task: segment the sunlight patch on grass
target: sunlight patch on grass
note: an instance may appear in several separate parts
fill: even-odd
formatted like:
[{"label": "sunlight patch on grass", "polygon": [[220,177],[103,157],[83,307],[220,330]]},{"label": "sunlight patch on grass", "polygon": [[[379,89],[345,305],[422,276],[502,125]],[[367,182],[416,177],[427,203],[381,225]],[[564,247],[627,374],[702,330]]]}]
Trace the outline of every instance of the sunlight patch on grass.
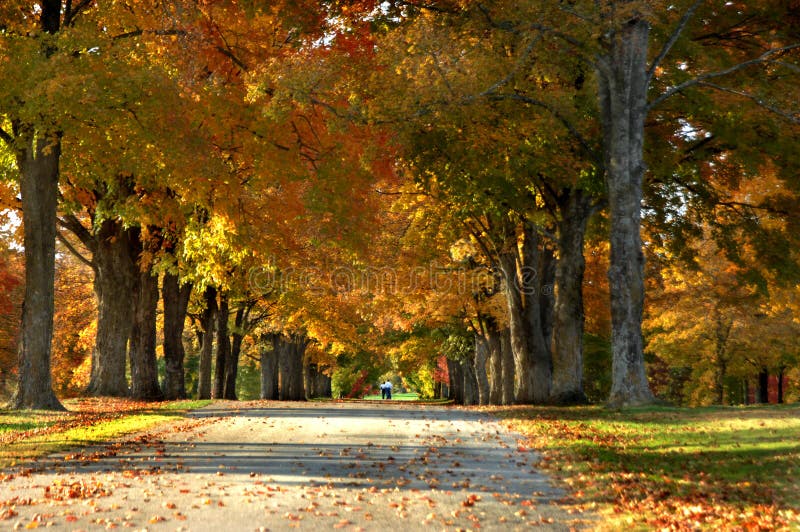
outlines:
[{"label": "sunlight patch on grass", "polygon": [[0,411],[0,467],[7,467],[21,461],[85,445],[97,444],[119,438],[125,435],[147,430],[161,424],[181,418],[187,411],[205,406],[212,401],[176,401],[160,403],[136,403],[122,399],[118,400],[104,398],[100,400],[81,399],[64,401],[70,412],[58,413],[43,411]]},{"label": "sunlight patch on grass", "polygon": [[495,412],[528,437],[524,444],[543,452],[541,465],[569,484],[579,505],[604,509],[611,529],[618,527],[668,528],[672,527],[731,528],[800,528],[800,406],[682,409],[661,407],[612,411],[597,407],[558,408],[554,407],[525,407],[495,408]]}]

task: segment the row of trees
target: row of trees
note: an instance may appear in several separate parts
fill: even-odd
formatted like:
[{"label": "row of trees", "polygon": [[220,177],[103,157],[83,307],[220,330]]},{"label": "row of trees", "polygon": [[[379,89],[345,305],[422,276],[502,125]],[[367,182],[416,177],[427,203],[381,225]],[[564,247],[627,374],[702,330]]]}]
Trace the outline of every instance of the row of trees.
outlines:
[{"label": "row of trees", "polygon": [[[605,1],[601,2],[286,2],[263,8],[244,2],[75,2],[19,0],[0,10],[0,48],[2,77],[14,81],[0,98],[6,206],[22,213],[25,261],[16,408],[60,408],[51,380],[56,240],[92,270],[97,313],[87,393],[154,399],[185,396],[185,325],[188,312],[198,339],[197,395],[234,398],[241,350],[246,338],[261,348],[262,396],[298,399],[331,386],[313,367],[335,368],[343,356],[392,357],[400,371],[430,370],[438,352],[451,350],[450,377],[462,401],[485,403],[586,402],[585,333],[608,337],[612,358],[607,402],[616,406],[652,403],[642,330],[647,283],[667,300],[678,272],[726,261],[734,265],[724,296],[743,291],[736,308],[758,301],[774,334],[793,335],[797,266],[792,223],[797,217],[797,25],[785,23],[797,12],[785,3]],[[597,250],[607,241],[609,306],[584,302],[603,288],[585,282],[587,238]],[[649,309],[650,348],[663,353],[679,338],[653,302]],[[787,342],[782,356],[760,368],[790,368],[795,355]],[[716,337],[732,332],[734,319],[719,307]],[[724,381],[727,347],[717,342],[712,358]],[[158,378],[157,324],[162,323],[164,375]],[[461,379],[462,366],[475,376]]]}]

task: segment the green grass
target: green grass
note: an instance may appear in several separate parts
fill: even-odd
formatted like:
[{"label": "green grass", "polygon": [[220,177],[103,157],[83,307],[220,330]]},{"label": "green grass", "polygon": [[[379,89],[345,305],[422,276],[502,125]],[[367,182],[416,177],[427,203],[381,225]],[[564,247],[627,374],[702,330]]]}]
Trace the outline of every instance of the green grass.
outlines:
[{"label": "green grass", "polygon": [[115,402],[111,400],[106,408],[98,410],[96,404],[92,410],[82,409],[80,401],[66,401],[69,412],[19,411],[0,410],[0,467],[6,467],[27,460],[80,446],[98,444],[119,438],[125,435],[147,430],[164,423],[178,419],[190,410],[207,405],[211,401],[177,401],[151,404],[141,408],[140,404],[130,404],[123,401]]},{"label": "green grass", "polygon": [[[419,400],[419,395],[416,393],[393,393],[391,400],[404,401],[415,401]],[[362,397],[365,400],[381,400],[380,393],[375,395],[370,395]]]},{"label": "green grass", "polygon": [[766,407],[680,409],[674,408],[652,408],[612,411],[597,407],[563,408],[518,408],[495,410],[531,439],[525,444],[544,451],[543,465],[572,486],[579,504],[598,505],[612,516],[613,527],[637,525],[645,528],[679,526],[706,528],[800,528],[800,406],[774,406]]}]

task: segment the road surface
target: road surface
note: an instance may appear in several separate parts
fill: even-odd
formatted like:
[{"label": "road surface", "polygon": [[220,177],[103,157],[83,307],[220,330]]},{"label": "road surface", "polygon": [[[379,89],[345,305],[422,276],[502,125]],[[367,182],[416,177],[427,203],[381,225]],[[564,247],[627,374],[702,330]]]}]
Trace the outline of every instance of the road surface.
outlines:
[{"label": "road surface", "polygon": [[592,526],[585,516],[571,514],[553,502],[566,495],[535,468],[537,454],[518,445],[516,437],[486,415],[462,409],[386,402],[376,403],[245,403],[219,402],[193,413],[189,419],[153,432],[97,448],[78,450],[35,463],[33,469],[0,483],[1,528],[51,527],[60,530],[99,530],[119,528],[142,530],[243,531],[274,530],[520,530],[532,527],[559,530]]}]

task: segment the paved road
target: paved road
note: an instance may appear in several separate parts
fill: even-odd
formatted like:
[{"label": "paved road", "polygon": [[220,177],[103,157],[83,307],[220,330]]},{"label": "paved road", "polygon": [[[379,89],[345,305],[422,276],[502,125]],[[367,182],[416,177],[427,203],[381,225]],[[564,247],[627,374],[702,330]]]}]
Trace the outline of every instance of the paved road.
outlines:
[{"label": "paved road", "polygon": [[515,436],[484,415],[460,409],[392,403],[368,404],[342,403],[263,403],[217,403],[194,413],[188,421],[101,448],[84,450],[37,464],[41,470],[0,483],[0,512],[13,513],[0,526],[24,528],[32,523],[64,530],[97,530],[126,527],[151,530],[235,531],[312,529],[375,530],[518,530],[534,525],[561,531],[587,524],[551,502],[565,495],[535,469],[537,454],[518,447]]}]

